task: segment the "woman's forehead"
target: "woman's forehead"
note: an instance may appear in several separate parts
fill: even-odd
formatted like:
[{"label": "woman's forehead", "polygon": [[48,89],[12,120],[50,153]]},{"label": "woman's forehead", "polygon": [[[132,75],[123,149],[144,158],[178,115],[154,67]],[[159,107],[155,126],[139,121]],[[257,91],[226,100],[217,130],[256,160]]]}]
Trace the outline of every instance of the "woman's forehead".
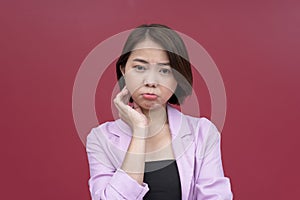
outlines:
[{"label": "woman's forehead", "polygon": [[166,51],[160,49],[146,48],[144,49],[139,49],[132,51],[130,55],[128,60],[132,62],[143,62],[146,64],[168,63],[169,61],[168,55],[167,55]]}]

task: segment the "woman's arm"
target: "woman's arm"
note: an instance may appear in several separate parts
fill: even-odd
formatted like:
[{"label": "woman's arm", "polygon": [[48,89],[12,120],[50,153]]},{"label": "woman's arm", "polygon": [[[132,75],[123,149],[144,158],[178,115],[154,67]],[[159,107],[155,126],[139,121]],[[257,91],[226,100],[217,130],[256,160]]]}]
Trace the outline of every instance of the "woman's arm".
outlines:
[{"label": "woman's arm", "polygon": [[89,180],[91,194],[93,199],[142,199],[146,192],[149,190],[147,184],[143,183],[145,156],[145,139],[147,135],[147,118],[142,113],[140,108],[136,105],[134,109],[127,105],[129,98],[129,91],[125,88],[115,97],[114,102],[119,112],[119,115],[121,119],[131,126],[133,135],[131,140],[123,162],[121,168],[116,170],[110,162],[111,158],[109,158],[103,147],[110,142],[102,140],[106,137],[102,135],[101,140],[97,139],[97,135],[101,135],[101,133],[93,133],[89,134],[87,142],[87,150],[90,168],[90,182]]},{"label": "woman's arm", "polygon": [[114,100],[114,103],[118,110],[120,118],[124,121],[131,127],[132,131],[132,138],[125,157],[123,164],[121,168],[140,184],[143,184],[144,169],[145,157],[145,153],[146,139],[148,132],[148,122],[146,116],[142,113],[141,109],[135,102],[133,108],[128,105],[129,100],[130,96],[129,92],[125,86],[122,91],[118,94]]},{"label": "woman's arm", "polygon": [[121,168],[130,176],[140,184],[143,185],[145,161],[145,151],[146,141],[144,136],[142,135],[146,135],[146,129],[137,129],[133,131],[133,136],[132,138],[128,149],[124,160]]},{"label": "woman's arm", "polygon": [[143,197],[147,192],[149,190],[147,184],[140,184],[121,168],[116,169],[112,163],[112,158],[108,155],[107,150],[108,149],[107,145],[111,145],[107,138],[107,134],[103,133],[100,127],[92,129],[90,133],[87,138],[87,143],[86,148],[88,157],[90,172],[89,186],[91,195],[93,200],[130,199],[143,199]]}]

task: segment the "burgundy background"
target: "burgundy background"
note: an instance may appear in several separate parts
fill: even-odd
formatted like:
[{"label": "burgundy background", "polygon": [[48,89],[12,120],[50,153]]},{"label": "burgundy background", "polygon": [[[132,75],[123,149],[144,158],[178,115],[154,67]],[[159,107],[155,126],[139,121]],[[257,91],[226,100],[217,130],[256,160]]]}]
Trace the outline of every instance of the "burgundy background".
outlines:
[{"label": "burgundy background", "polygon": [[[300,96],[299,92],[300,80],[299,56],[300,46],[300,1],[279,0],[242,1],[238,0],[220,1],[168,1],[154,0],[148,1],[128,0],[112,1],[80,0],[24,1],[8,0],[0,2],[1,38],[0,64],[1,68],[1,169],[0,177],[1,199],[41,199],[45,200],[62,199],[89,199],[88,181],[88,167],[85,150],[76,132],[72,116],[72,88],[76,74],[83,60],[93,48],[108,37],[143,23],[163,23],[192,37],[205,47],[216,63],[224,80],[228,101],[228,107],[226,120],[222,135],[222,144],[223,160],[225,172],[231,179],[235,199],[249,200],[258,199],[296,199],[300,196],[299,185],[299,142]],[[101,122],[110,118],[110,113],[102,108],[110,107],[109,98],[102,98],[110,92],[104,84],[114,84],[111,75],[115,69],[109,68],[106,73],[107,77],[101,79],[96,97],[98,116]],[[209,101],[205,95],[200,101],[203,116],[209,115]],[[208,89],[197,86],[198,95],[205,94]]]}]

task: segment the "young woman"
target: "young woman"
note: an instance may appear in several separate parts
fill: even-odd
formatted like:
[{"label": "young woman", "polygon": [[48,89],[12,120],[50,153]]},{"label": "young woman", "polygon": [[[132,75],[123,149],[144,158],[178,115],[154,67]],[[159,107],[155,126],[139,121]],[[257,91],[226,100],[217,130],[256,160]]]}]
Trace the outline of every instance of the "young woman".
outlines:
[{"label": "young woman", "polygon": [[193,79],[187,51],[181,38],[176,32],[166,26],[157,24],[139,26],[131,32],[125,44],[122,54],[116,64],[116,71],[122,91],[114,98],[114,103],[119,112],[120,119],[102,124],[92,130],[87,139],[87,151],[90,169],[90,177],[89,184],[91,195],[94,200],[136,199],[169,200],[218,199],[227,200],[232,199],[232,196],[229,179],[224,177],[221,159],[220,146],[220,134],[214,125],[207,118],[197,118],[185,115],[171,106],[171,104],[180,105],[192,91],[191,87]]}]

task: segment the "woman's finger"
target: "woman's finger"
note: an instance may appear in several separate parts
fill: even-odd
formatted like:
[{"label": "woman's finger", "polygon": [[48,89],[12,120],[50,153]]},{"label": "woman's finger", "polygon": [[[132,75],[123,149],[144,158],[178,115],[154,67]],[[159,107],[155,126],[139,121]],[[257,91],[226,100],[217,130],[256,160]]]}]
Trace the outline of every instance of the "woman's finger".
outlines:
[{"label": "woman's finger", "polygon": [[124,104],[126,103],[123,101],[127,100],[123,98],[125,97],[123,96],[127,95],[128,91],[127,90],[123,90],[117,94],[114,100],[114,103],[119,105]]},{"label": "woman's finger", "polygon": [[125,88],[124,87],[121,91],[121,92],[118,93],[115,99],[117,102],[121,102],[125,104],[126,106],[128,103],[130,98],[130,94],[128,90]]},{"label": "woman's finger", "polygon": [[123,96],[127,94],[128,92],[129,91],[125,88],[124,88],[116,95],[115,99],[120,100],[124,97]]},{"label": "woman's finger", "polygon": [[133,106],[136,111],[142,114],[143,114],[141,109],[139,105],[134,102],[133,101]]}]

